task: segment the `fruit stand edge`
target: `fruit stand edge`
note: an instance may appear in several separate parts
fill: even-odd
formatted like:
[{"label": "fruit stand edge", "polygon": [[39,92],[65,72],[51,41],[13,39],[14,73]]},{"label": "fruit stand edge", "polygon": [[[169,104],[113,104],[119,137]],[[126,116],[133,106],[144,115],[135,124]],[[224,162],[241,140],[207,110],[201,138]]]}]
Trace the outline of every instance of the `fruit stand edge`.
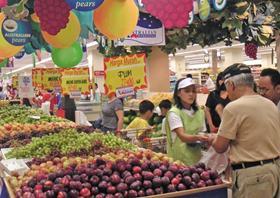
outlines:
[{"label": "fruit stand edge", "polygon": [[16,197],[12,188],[6,178],[4,178],[4,182],[8,192],[9,196],[9,198],[16,198]]},{"label": "fruit stand edge", "polygon": [[148,196],[144,198],[174,198],[182,196],[191,195],[198,193],[206,192],[216,190],[218,189],[229,188],[231,187],[231,183],[227,182],[226,182],[223,184],[212,186],[201,188],[193,189],[189,190],[181,191],[170,193],[160,194],[158,195]]},{"label": "fruit stand edge", "polygon": [[[194,189],[184,191],[180,191],[171,193],[160,194],[158,195],[148,196],[145,198],[175,198],[179,196],[183,196],[190,195],[194,194],[199,193],[216,190],[219,189],[225,188],[229,188],[231,185],[231,183],[227,182],[224,183],[224,184],[207,187]],[[4,182],[6,186],[9,196],[9,198],[16,198],[15,194],[6,178],[4,178]]]}]

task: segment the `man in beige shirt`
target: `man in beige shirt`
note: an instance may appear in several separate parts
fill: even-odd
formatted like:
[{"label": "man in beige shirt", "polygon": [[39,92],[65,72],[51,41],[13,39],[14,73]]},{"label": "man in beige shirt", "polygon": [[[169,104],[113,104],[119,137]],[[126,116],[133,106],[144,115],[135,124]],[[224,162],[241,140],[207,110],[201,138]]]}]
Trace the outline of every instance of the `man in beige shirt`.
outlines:
[{"label": "man in beige shirt", "polygon": [[253,89],[254,85],[254,80],[249,67],[243,64],[234,64],[226,69],[224,72],[225,83],[231,103],[225,107],[223,114],[222,121],[217,135],[213,141],[213,146],[217,152],[221,153],[230,148],[230,160],[233,171],[232,175],[233,183],[233,198],[280,198],[280,162],[279,158],[280,154],[280,113],[275,105],[269,100],[255,93]]}]

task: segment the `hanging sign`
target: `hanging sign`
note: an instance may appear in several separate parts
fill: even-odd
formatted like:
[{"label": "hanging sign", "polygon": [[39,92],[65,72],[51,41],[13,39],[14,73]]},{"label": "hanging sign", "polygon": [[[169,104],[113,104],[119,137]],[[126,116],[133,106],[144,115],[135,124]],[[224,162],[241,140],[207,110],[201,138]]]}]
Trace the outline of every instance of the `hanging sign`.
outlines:
[{"label": "hanging sign", "polygon": [[116,89],[116,95],[118,98],[122,98],[135,95],[135,91],[133,87],[122,87],[124,88],[120,88]]},{"label": "hanging sign", "polygon": [[48,89],[55,90],[61,90],[61,85],[60,81],[61,75],[61,69],[57,68],[43,68],[41,72],[42,78],[41,76],[42,81],[42,85],[43,89],[48,90]]},{"label": "hanging sign", "polygon": [[61,72],[61,83],[62,93],[67,93],[71,95],[73,95],[74,93],[75,96],[83,94],[89,94],[90,92],[90,85],[89,72],[89,68],[71,68],[67,69],[62,69]]},{"label": "hanging sign", "polygon": [[93,10],[97,8],[102,4],[104,0],[66,0],[66,1],[71,8],[79,11],[89,11]]},{"label": "hanging sign", "polygon": [[147,13],[140,12],[140,17],[139,15],[138,23],[133,33],[126,38],[122,39],[123,40],[116,41],[115,45],[120,46],[156,46],[165,45],[165,31],[163,26],[160,20],[157,19],[151,15]]},{"label": "hanging sign", "polygon": [[103,77],[105,74],[105,72],[103,71],[94,71],[94,76],[97,77]]},{"label": "hanging sign", "polygon": [[19,76],[19,97],[22,98],[30,98],[34,97],[34,92],[32,84],[32,76]]},{"label": "hanging sign", "polygon": [[12,76],[12,86],[13,88],[17,88],[18,89],[19,84],[19,80],[18,76]]},{"label": "hanging sign", "polygon": [[21,20],[17,20],[6,18],[3,23],[1,29],[3,37],[12,45],[17,46],[22,46],[30,42],[31,37],[32,33],[32,27],[30,23],[25,19]]},{"label": "hanging sign", "polygon": [[21,59],[25,54],[25,49],[23,48],[24,49],[20,50],[21,51],[17,53],[14,57],[17,59]]},{"label": "hanging sign", "polygon": [[32,70],[32,79],[33,87],[40,88],[44,87],[42,85],[42,68],[35,68],[33,69]]},{"label": "hanging sign", "polygon": [[145,54],[136,54],[132,55],[107,58],[104,59],[105,77],[104,75],[105,81],[105,93],[108,95],[116,93],[116,90],[122,90],[121,88],[133,87],[134,90],[147,88],[146,67],[146,58]]}]

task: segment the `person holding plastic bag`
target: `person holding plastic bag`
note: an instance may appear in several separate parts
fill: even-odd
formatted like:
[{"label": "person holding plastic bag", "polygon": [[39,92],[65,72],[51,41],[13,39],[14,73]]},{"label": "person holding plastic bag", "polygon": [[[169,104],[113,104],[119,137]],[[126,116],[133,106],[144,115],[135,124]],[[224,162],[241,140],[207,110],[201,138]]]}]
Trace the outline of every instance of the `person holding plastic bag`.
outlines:
[{"label": "person holding plastic bag", "polygon": [[200,160],[202,155],[201,150],[201,145],[197,142],[204,143],[208,143],[208,136],[204,135],[199,135],[198,133],[206,130],[204,111],[197,106],[196,99],[196,88],[195,84],[191,78],[187,78],[185,79],[181,79],[177,82],[175,87],[174,96],[175,106],[168,112],[165,127],[166,127],[167,143],[167,155],[175,160],[179,160],[187,165],[191,165],[195,164]]}]

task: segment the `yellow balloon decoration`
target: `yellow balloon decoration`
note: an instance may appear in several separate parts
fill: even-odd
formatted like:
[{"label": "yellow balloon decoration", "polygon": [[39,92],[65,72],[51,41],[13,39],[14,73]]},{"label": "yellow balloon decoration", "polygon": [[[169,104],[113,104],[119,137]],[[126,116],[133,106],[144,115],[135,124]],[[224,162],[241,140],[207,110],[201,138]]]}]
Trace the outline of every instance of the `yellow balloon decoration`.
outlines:
[{"label": "yellow balloon decoration", "polygon": [[69,21],[66,27],[67,28],[62,29],[58,34],[53,36],[53,35],[48,34],[46,31],[42,31],[43,39],[44,37],[45,41],[51,45],[56,48],[67,48],[71,46],[78,38],[80,34],[81,30],[80,22],[79,21],[76,15],[72,12],[70,14]]},{"label": "yellow balloon decoration", "polygon": [[[3,59],[11,57],[18,53],[23,47],[24,46],[16,46],[12,45],[6,41],[7,40],[3,37],[2,32],[1,30],[0,32],[0,59]],[[2,27],[2,24],[5,18],[5,15],[2,13],[0,13],[0,27]]]},{"label": "yellow balloon decoration", "polygon": [[108,38],[112,40],[123,38],[127,36],[133,32],[137,24],[138,19],[139,15],[139,11],[134,1],[135,0],[105,0],[94,12],[94,23],[97,29]]}]

